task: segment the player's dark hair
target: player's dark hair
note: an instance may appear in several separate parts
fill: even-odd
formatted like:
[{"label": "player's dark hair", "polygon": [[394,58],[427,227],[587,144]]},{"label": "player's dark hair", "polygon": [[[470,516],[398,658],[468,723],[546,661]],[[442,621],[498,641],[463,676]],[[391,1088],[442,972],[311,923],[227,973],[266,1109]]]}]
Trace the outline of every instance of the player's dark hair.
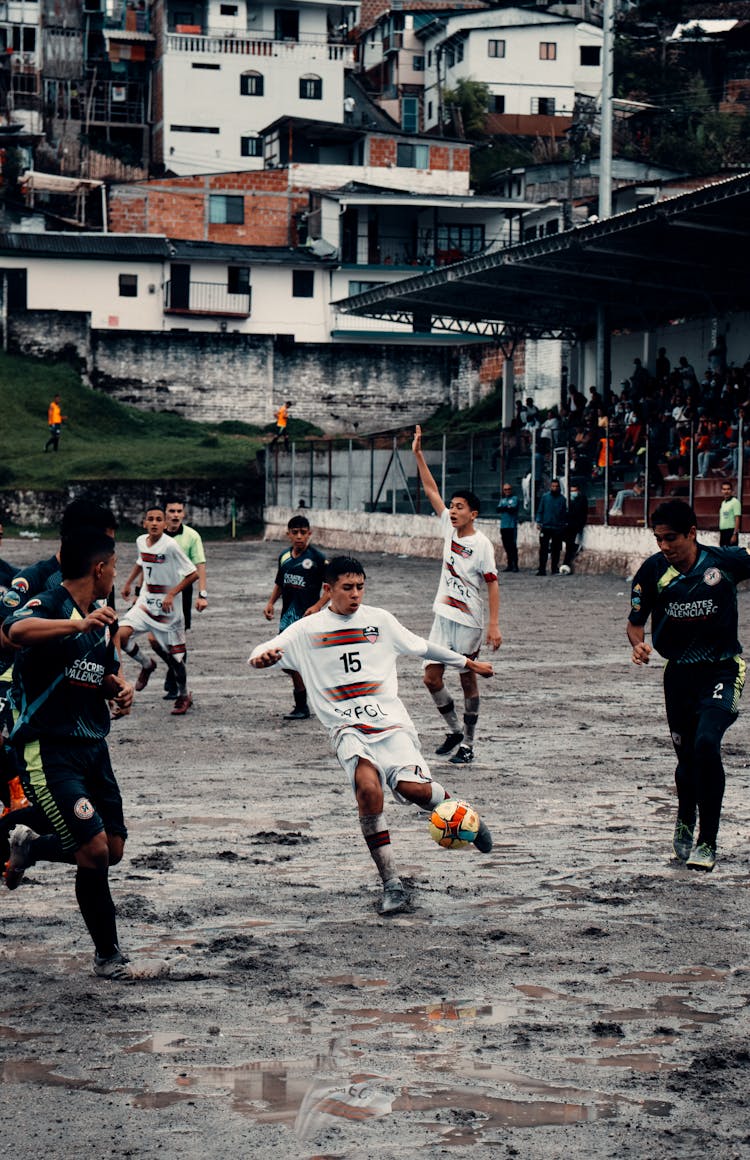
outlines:
[{"label": "player's dark hair", "polygon": [[650,524],[653,530],[657,525],[665,525],[680,534],[687,535],[691,528],[697,527],[697,518],[694,510],[689,504],[682,500],[672,499],[663,502],[656,507],[650,516]]},{"label": "player's dark hair", "polygon": [[146,515],[151,511],[157,510],[162,512],[162,514],[166,515],[165,508],[165,504],[160,501],[154,501],[149,504],[147,504],[144,511],[144,515]]},{"label": "player's dark hair", "polygon": [[339,556],[333,558],[327,562],[324,575],[325,582],[331,586],[343,575],[351,574],[356,575],[361,575],[363,579],[366,579],[365,569],[358,560],[349,556]]},{"label": "player's dark hair", "polygon": [[86,577],[95,563],[111,558],[115,551],[115,542],[112,537],[95,528],[82,528],[74,531],[62,541],[60,551],[60,568],[63,580],[75,580]]},{"label": "player's dark hair", "polygon": [[287,529],[290,530],[302,528],[305,529],[310,529],[310,523],[307,517],[299,515],[291,517],[287,524]]},{"label": "player's dark hair", "polygon": [[479,498],[473,491],[466,489],[457,489],[450,495],[449,502],[457,498],[465,500],[471,510],[479,514],[481,506]]},{"label": "player's dark hair", "polygon": [[174,493],[172,493],[167,495],[164,501],[164,508],[170,505],[177,504],[185,506],[184,498]]},{"label": "player's dark hair", "polygon": [[117,530],[117,520],[111,510],[86,498],[79,498],[68,504],[64,510],[60,526],[61,539],[82,528],[96,529],[100,531]]}]

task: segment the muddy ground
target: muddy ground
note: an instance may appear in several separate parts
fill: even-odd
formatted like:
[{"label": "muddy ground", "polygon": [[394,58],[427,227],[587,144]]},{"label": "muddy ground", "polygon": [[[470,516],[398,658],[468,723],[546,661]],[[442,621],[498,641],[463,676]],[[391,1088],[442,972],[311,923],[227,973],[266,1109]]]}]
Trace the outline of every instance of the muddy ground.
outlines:
[{"label": "muddy ground", "polygon": [[[461,769],[435,758],[433,772],[480,808],[496,834],[492,855],[441,851],[413,809],[388,806],[395,851],[414,890],[412,912],[387,920],[377,915],[378,882],[359,833],[353,801],[317,722],[287,723],[291,684],[281,672],[256,673],[244,665],[251,646],[270,635],[261,611],[271,587],[278,544],[210,545],[210,607],[191,632],[190,670],[195,706],[186,718],[173,718],[154,678],[130,718],[114,724],[111,747],[131,830],[124,862],[111,873],[125,948],[170,958],[173,974],[166,980],[119,986],[91,976],[91,947],[74,901],[72,868],[37,865],[16,892],[0,895],[0,1157],[272,1157],[568,1157],[728,1158],[750,1156],[747,1080],[750,1069],[748,706],[725,742],[728,784],[716,871],[702,876],[670,860],[673,758],[663,718],[659,666],[635,670],[623,634],[629,586],[617,577],[501,577],[503,644],[494,681],[483,683],[476,763]],[[382,603],[420,633],[429,629],[437,562],[367,555],[370,603]],[[443,734],[414,660],[401,664],[401,690],[430,755]],[[24,540],[4,545],[3,555],[22,561],[44,554]],[[750,592],[743,593],[740,614],[750,643]]]}]

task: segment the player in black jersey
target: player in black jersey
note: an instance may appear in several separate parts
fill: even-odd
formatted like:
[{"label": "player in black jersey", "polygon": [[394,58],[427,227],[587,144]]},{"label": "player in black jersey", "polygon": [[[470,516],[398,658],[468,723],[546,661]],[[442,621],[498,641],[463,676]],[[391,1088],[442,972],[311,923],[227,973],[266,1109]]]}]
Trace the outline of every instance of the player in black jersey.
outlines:
[{"label": "player in black jersey", "polygon": [[119,949],[115,913],[108,880],[108,867],[121,861],[126,835],[120,792],[112,770],[106,740],[110,727],[110,705],[117,716],[130,712],[134,688],[123,678],[115,645],[116,613],[106,602],[115,578],[115,540],[89,527],[63,539],[59,553],[63,584],[33,598],[5,621],[4,630],[12,645],[20,648],[14,671],[18,689],[17,716],[11,739],[18,756],[24,788],[34,810],[39,833],[19,824],[10,835],[10,853],[3,872],[7,887],[16,888],[26,868],[41,860],[76,864],[76,899],[95,946],[94,972],[102,977],[121,979],[143,977],[144,971],[129,963]]},{"label": "player in black jersey", "polygon": [[[721,752],[722,737],[736,718],[746,673],[738,635],[737,583],[750,578],[750,553],[739,547],[718,548],[698,543],[695,512],[686,502],[671,499],[657,506],[650,520],[660,551],[645,561],[633,579],[627,632],[634,664],[648,663],[653,648],[645,641],[644,627],[651,616],[653,647],[668,661],[663,674],[667,719],[678,761],[675,773],[679,810],[673,840],[674,855],[692,869],[711,871],[715,864],[717,839],[725,781]],[[693,846],[696,820],[700,823],[697,840]]]},{"label": "player in black jersey", "polygon": [[[291,547],[280,554],[273,590],[264,609],[264,615],[267,620],[273,620],[275,602],[282,596],[282,607],[279,629],[281,631],[307,614],[316,612],[326,604],[325,598],[321,599],[321,592],[327,561],[323,553],[310,544],[312,534],[307,517],[298,515],[288,521],[287,534]],[[302,720],[310,717],[305,685],[299,673],[286,669],[293,681],[294,709],[284,717],[288,720]]]}]

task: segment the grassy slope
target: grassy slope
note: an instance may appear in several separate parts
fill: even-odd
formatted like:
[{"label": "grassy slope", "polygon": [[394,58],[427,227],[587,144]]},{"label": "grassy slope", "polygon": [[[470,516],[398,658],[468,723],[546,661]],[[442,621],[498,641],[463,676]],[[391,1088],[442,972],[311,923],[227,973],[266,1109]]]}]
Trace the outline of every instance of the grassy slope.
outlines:
[{"label": "grassy slope", "polygon": [[[119,479],[124,480],[165,479],[215,479],[244,477],[255,461],[256,451],[263,444],[261,429],[238,423],[212,425],[191,422],[169,413],[147,413],[119,403],[82,385],[76,372],[68,366],[0,354],[0,487],[55,489],[73,480]],[[69,417],[64,425],[58,455],[42,451],[48,436],[47,407],[54,394],[61,393],[63,414]]]}]

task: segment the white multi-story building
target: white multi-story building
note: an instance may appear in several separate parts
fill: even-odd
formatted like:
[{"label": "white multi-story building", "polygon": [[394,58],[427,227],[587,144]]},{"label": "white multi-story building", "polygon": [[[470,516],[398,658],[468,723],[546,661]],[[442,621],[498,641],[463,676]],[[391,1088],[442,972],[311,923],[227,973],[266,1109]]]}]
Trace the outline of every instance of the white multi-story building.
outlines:
[{"label": "white multi-story building", "polygon": [[295,0],[282,6],[249,0],[156,0],[155,15],[159,39],[157,56],[154,143],[155,160],[177,175],[264,167],[260,130],[280,114],[338,123],[344,120],[344,72],[354,66],[354,46],[347,41],[347,29],[353,25],[357,6],[345,0]]},{"label": "white multi-story building", "polygon": [[424,78],[423,117],[425,130],[438,128],[444,121],[444,91],[454,89],[460,80],[471,80],[486,84],[490,93],[490,112],[518,117],[573,116],[576,93],[598,99],[601,89],[601,51],[603,32],[600,27],[563,16],[519,7],[451,15],[435,14],[433,20],[415,31],[424,48]]}]

